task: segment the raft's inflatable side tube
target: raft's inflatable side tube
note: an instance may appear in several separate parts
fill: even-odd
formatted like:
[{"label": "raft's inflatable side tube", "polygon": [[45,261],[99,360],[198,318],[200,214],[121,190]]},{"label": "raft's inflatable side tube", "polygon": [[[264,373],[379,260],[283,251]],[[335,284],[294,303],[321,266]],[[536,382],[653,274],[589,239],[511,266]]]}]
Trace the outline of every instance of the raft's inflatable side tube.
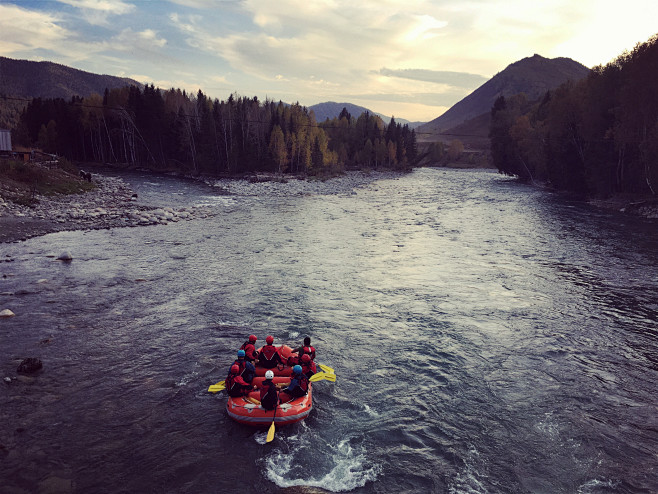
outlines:
[{"label": "raft's inflatable side tube", "polygon": [[[246,425],[262,427],[271,425],[274,414],[274,410],[266,411],[261,406],[251,402],[243,397],[235,398],[229,397],[227,403],[227,413],[233,420]],[[312,386],[310,383],[307,395],[279,405],[274,421],[276,425],[288,425],[305,419],[310,413],[312,409]],[[259,392],[252,392],[249,397],[258,400]],[[280,379],[284,382],[290,381],[285,378],[274,378]]]}]

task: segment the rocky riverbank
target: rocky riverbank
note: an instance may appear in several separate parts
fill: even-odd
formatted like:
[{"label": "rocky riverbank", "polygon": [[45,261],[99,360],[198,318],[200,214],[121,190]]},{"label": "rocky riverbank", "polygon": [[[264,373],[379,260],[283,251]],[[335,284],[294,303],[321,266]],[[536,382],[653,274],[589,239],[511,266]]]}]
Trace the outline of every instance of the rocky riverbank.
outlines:
[{"label": "rocky riverbank", "polygon": [[[213,216],[217,209],[206,205],[180,208],[147,206],[139,204],[137,195],[122,178],[94,172],[92,179],[96,187],[92,190],[83,194],[58,194],[50,196],[39,196],[32,206],[21,205],[0,197],[0,242],[13,242],[59,231],[105,229],[154,225]],[[399,172],[349,172],[343,175],[326,180],[310,179],[284,179],[274,176],[263,176],[240,179],[205,179],[206,183],[222,194],[237,196],[284,196],[350,194],[357,189],[380,179],[400,177]]]},{"label": "rocky riverbank", "polygon": [[352,194],[357,189],[378,180],[399,178],[404,172],[370,171],[350,171],[338,176],[326,179],[298,177],[288,177],[284,178],[278,175],[266,174],[256,175],[242,179],[219,179],[209,178],[204,180],[205,183],[220,190],[225,194],[241,196],[286,196]]},{"label": "rocky riverbank", "polygon": [[156,208],[138,204],[136,193],[120,178],[95,174],[91,177],[97,188],[83,194],[59,194],[51,196],[38,196],[34,205],[28,206],[22,205],[0,198],[0,242],[12,242],[59,231],[103,229],[152,225],[209,216],[214,214],[210,207],[183,208],[179,209],[167,208]]}]

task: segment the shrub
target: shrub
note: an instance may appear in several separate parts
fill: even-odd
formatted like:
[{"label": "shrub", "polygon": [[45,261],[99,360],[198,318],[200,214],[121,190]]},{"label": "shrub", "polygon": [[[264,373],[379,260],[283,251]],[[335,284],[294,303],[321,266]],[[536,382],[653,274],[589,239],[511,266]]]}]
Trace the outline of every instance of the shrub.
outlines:
[{"label": "shrub", "polygon": [[77,175],[79,172],[79,168],[70,161],[67,159],[62,157],[58,159],[58,167],[64,171],[72,174]]},{"label": "shrub", "polygon": [[0,174],[4,175],[8,175],[10,173],[11,169],[11,165],[10,161],[6,160],[1,160],[0,163]]}]

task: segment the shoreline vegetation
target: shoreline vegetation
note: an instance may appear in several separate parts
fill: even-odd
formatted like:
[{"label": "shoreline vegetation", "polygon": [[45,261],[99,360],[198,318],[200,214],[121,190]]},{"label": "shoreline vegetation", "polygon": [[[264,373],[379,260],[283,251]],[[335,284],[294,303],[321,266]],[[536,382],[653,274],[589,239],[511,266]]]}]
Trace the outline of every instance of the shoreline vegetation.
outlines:
[{"label": "shoreline vegetation", "polygon": [[[137,194],[119,177],[104,175],[107,170],[122,171],[118,167],[88,168],[94,172],[75,173],[76,167],[64,159],[59,163],[51,161],[38,163],[12,164],[8,167],[6,163],[0,165],[0,243],[23,241],[30,238],[60,231],[91,230],[168,224],[174,222],[214,216],[216,212],[209,206],[177,208],[151,206],[140,203]],[[310,177],[269,173],[255,173],[230,176],[203,176],[191,177],[178,174],[159,174],[202,181],[217,188],[218,193],[237,195],[315,195],[352,194],[354,190],[381,179],[396,178],[406,172],[387,170],[360,170],[345,172],[328,177]],[[647,218],[658,218],[658,201],[630,195],[617,195],[605,200],[588,200],[594,206]],[[472,170],[494,169],[483,167],[474,167],[471,163],[446,163],[438,168]],[[81,174],[90,175],[90,182]]]},{"label": "shoreline vegetation", "polygon": [[379,116],[366,112],[354,118],[344,107],[338,117],[317,123],[313,111],[297,103],[290,105],[269,100],[262,101],[233,94],[226,100],[210,99],[200,89],[196,96],[177,89],[162,90],[151,85],[143,88],[132,86],[105,90],[104,96],[75,97],[70,100],[35,98],[28,103],[12,133],[12,140],[20,146],[34,148],[81,163],[106,163],[164,172],[173,171],[186,175],[234,175],[248,173],[269,173],[324,176],[352,169],[385,169],[403,170],[418,163],[420,157],[415,131],[391,118],[387,125]]},{"label": "shoreline vegetation", "polygon": [[647,42],[639,44],[630,52],[624,52],[607,65],[594,67],[586,77],[576,82],[568,82],[538,99],[530,102],[523,93],[508,97],[499,96],[491,110],[490,140],[492,161],[500,172],[531,182],[549,182],[555,189],[595,199],[632,196],[642,199],[648,206],[658,198],[658,89],[654,81],[658,73],[658,35],[654,35]]}]

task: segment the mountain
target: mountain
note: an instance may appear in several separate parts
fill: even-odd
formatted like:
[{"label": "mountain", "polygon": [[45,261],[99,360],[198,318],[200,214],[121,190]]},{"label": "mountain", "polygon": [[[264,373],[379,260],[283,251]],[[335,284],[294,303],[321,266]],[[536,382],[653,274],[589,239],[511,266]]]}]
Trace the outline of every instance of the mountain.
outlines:
[{"label": "mountain", "polygon": [[[383,115],[368,109],[354,104],[348,103],[324,102],[309,107],[309,110],[313,110],[315,114],[317,123],[323,122],[327,119],[337,118],[344,107],[354,118],[358,118],[362,113],[367,111],[371,114],[378,115],[386,124],[390,123],[391,117]],[[407,124],[411,130],[423,124],[423,122],[411,122],[407,120],[395,117],[396,123]]]},{"label": "mountain", "polygon": [[460,126],[459,131],[463,133],[481,131],[485,127],[488,133],[488,120],[484,113],[488,115],[496,99],[501,95],[508,97],[524,92],[530,100],[538,99],[548,90],[554,89],[569,80],[576,81],[587,76],[590,70],[580,63],[568,58],[560,58],[548,59],[536,54],[534,56],[525,58],[512,64],[460,101],[439,117],[419,127],[416,131],[421,135],[425,134],[424,140],[436,140],[436,134],[446,132],[452,134],[457,134],[456,127]]},{"label": "mountain", "polygon": [[62,98],[68,100],[73,96],[81,96],[85,97],[95,93],[103,95],[105,88],[118,88],[133,84],[143,89],[143,85],[131,79],[105,75],[100,75],[87,72],[51,62],[37,62],[0,57],[0,94],[10,96],[32,98],[36,97],[49,98]]}]

